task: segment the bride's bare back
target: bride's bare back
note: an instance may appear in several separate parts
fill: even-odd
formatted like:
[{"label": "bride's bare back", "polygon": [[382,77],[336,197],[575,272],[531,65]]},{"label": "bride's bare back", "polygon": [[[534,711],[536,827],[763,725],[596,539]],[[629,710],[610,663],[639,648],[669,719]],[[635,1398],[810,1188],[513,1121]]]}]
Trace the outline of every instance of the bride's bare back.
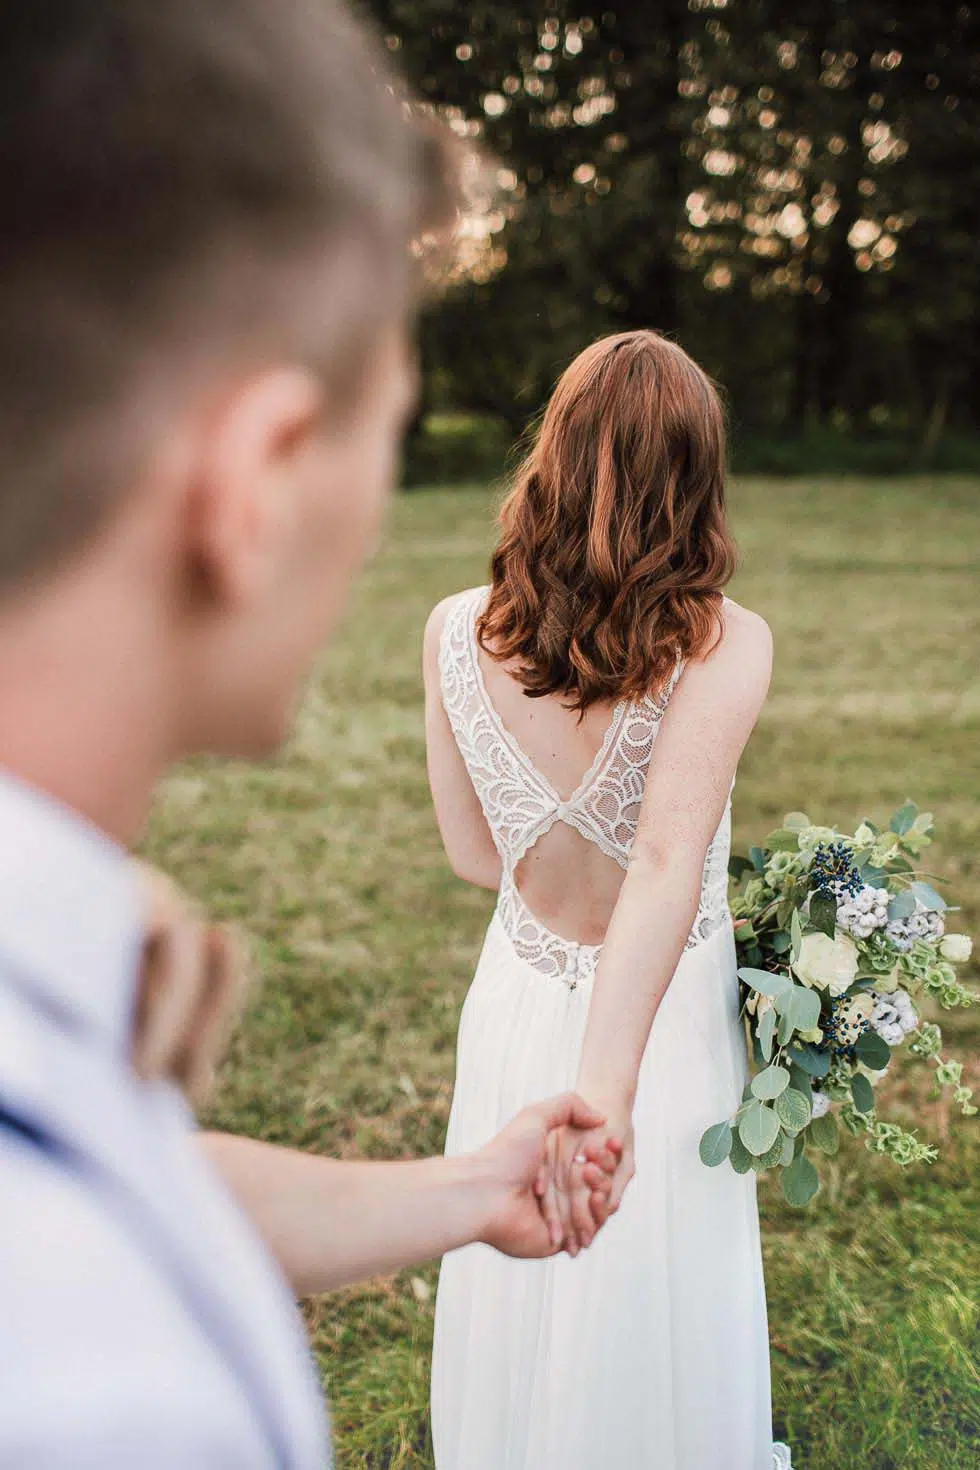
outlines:
[{"label": "bride's bare back", "polygon": [[[567,822],[559,820],[539,836],[515,868],[516,885],[529,910],[552,932],[590,947],[602,943],[625,875],[621,864]],[[529,699],[511,669],[479,650],[478,657],[487,695],[517,746],[561,798],[568,800],[578,791],[600,755],[619,715],[619,707],[606,701],[592,705],[580,719],[557,694]]]},{"label": "bride's bare back", "polygon": [[[475,630],[486,599],[486,589],[476,588],[448,600],[432,614],[426,640],[427,734],[430,779],[444,844],[459,876],[500,891],[498,912],[517,952],[537,968],[575,982],[593,968],[619,896],[643,810],[649,768],[660,726],[681,670],[679,664],[663,690],[639,699],[595,702],[580,719],[557,694],[529,700],[514,670],[481,647]],[[701,898],[690,943],[709,935],[724,910],[729,819],[728,805],[708,850],[701,877]]]}]

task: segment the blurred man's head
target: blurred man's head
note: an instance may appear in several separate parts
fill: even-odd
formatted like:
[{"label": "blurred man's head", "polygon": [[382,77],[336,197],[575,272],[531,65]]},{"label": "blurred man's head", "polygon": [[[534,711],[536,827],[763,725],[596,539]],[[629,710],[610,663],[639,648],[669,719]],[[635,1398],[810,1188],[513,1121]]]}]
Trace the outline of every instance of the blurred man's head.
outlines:
[{"label": "blurred man's head", "polygon": [[374,43],[330,0],[48,0],[43,5],[7,6],[0,21],[0,323],[0,632],[39,608],[89,581],[117,596],[120,631],[139,624],[144,647],[174,690],[172,748],[260,752],[281,739],[296,689],[374,533],[413,391],[408,329],[414,286],[410,242],[452,210],[443,145],[406,118]]}]

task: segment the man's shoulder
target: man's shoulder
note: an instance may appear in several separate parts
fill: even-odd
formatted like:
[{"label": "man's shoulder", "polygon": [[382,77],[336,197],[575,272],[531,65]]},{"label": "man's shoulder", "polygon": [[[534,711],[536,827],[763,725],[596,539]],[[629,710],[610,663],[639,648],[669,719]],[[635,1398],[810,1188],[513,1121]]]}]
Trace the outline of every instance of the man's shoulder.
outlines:
[{"label": "man's shoulder", "polygon": [[[3,1378],[5,1409],[0,1428],[0,1460],[31,1452],[30,1464],[56,1463],[59,1443],[98,1446],[102,1464],[113,1467],[149,1426],[159,1426],[163,1437],[156,1448],[145,1444],[142,1465],[176,1464],[179,1444],[167,1445],[166,1419],[179,1438],[192,1431],[195,1438],[182,1446],[188,1454],[211,1425],[223,1428],[242,1414],[238,1391],[193,1325],[172,1286],[144,1255],[118,1215],[109,1210],[70,1157],[24,1128],[0,1117],[0,1372]],[[167,1397],[168,1411],[161,1414],[161,1393]]]}]

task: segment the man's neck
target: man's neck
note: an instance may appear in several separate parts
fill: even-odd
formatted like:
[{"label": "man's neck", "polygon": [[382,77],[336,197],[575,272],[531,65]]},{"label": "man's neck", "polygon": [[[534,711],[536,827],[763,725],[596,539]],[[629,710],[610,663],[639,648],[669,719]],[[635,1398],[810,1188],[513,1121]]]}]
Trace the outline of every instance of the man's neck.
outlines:
[{"label": "man's neck", "polygon": [[40,596],[0,610],[0,767],[74,809],[119,842],[128,846],[141,834],[156,783],[169,761],[163,673],[146,654],[136,609],[131,618],[119,613],[120,601],[96,589],[68,588],[65,595]]}]

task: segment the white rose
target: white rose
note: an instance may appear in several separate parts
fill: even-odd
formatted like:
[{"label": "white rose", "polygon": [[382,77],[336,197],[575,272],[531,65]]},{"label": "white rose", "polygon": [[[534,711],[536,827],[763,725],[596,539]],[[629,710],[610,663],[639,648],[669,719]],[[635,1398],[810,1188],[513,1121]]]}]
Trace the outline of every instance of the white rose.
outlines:
[{"label": "white rose", "polygon": [[973,943],[971,938],[967,935],[955,933],[945,935],[940,944],[940,952],[946,960],[956,963],[964,963],[970,959]]},{"label": "white rose", "polygon": [[798,978],[804,985],[827,990],[833,996],[839,996],[852,984],[857,972],[859,955],[857,948],[850,936],[838,934],[834,940],[822,932],[804,935],[798,957],[793,967]]}]

